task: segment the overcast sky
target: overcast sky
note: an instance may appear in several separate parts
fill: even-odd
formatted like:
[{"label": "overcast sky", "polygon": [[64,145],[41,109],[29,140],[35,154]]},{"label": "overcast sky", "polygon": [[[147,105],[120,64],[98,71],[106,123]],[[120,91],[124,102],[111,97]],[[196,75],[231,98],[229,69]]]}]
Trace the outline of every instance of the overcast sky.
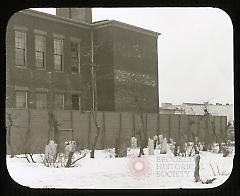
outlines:
[{"label": "overcast sky", "polygon": [[[158,54],[159,76],[159,83],[160,103],[165,102],[170,102],[176,104],[180,104],[184,102],[194,102],[201,103],[204,101],[209,101],[213,103],[219,102],[224,104],[233,102],[233,27],[230,17],[222,10],[215,8],[93,8],[93,21],[108,19],[113,19],[162,33],[158,39]],[[43,11],[51,14],[55,14],[55,8],[45,8],[43,9],[34,9],[39,11]]]}]

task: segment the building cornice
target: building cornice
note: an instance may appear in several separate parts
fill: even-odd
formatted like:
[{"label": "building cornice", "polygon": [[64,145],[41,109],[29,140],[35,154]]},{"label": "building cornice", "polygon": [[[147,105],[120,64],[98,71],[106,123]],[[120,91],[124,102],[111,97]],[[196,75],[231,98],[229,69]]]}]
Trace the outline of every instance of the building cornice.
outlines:
[{"label": "building cornice", "polygon": [[20,11],[17,13],[20,13],[36,17],[44,19],[61,23],[71,25],[82,28],[87,29],[98,29],[107,27],[112,26],[117,27],[131,31],[141,33],[146,35],[155,37],[157,38],[161,33],[149,30],[139,27],[125,23],[114,20],[105,20],[92,23],[91,24],[83,22],[78,22],[71,19],[66,18],[58,16],[45,13],[33,10],[27,9],[25,10]]},{"label": "building cornice", "polygon": [[82,28],[86,29],[90,29],[91,28],[90,24],[82,22],[77,22],[71,19],[66,18],[58,16],[45,13],[33,10],[27,9],[25,10],[24,10],[17,12],[17,14],[20,13],[36,17],[48,20],[57,22],[65,24],[71,25]]},{"label": "building cornice", "polygon": [[103,20],[105,21],[95,22],[97,23],[92,23],[91,26],[93,26],[94,29],[98,29],[111,26],[117,27],[131,31],[132,31],[144,34],[150,36],[159,37],[157,36],[162,34],[161,33],[149,30],[139,27],[125,23],[114,20]]}]

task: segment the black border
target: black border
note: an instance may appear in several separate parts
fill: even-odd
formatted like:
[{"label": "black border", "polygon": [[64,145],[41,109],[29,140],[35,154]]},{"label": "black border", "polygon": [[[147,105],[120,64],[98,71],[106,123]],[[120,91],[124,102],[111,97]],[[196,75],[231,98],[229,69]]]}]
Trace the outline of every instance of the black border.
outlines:
[{"label": "black border", "polygon": [[[1,121],[0,142],[1,146],[0,151],[1,158],[0,169],[1,176],[0,180],[0,184],[3,189],[4,195],[54,195],[58,194],[67,195],[77,195],[75,194],[86,195],[98,194],[100,193],[105,195],[110,194],[118,195],[127,194],[131,195],[140,194],[149,194],[153,195],[162,194],[167,195],[171,194],[176,195],[184,194],[189,195],[236,195],[239,191],[240,180],[239,159],[239,139],[240,135],[239,130],[239,110],[240,112],[239,103],[239,82],[238,75],[240,75],[239,59],[240,57],[239,51],[240,43],[239,39],[240,23],[240,4],[238,0],[233,1],[215,0],[163,0],[159,1],[155,0],[147,0],[143,1],[131,0],[126,1],[106,0],[94,0],[96,1],[88,0],[49,0],[23,0],[15,1],[9,0],[6,2],[2,1],[1,20],[0,18],[1,44],[0,50],[1,58],[1,67],[0,65],[1,73],[0,81],[1,87],[1,111],[0,116]],[[16,12],[31,7],[111,7],[216,7],[225,11],[230,17],[232,21],[234,30],[234,103],[235,125],[236,147],[236,152],[234,160],[234,167],[231,175],[227,181],[222,185],[218,187],[210,189],[182,189],[154,190],[150,189],[142,190],[102,190],[61,189],[31,189],[19,185],[12,180],[7,171],[5,151],[6,150],[5,139],[5,110],[6,72],[5,45],[5,38],[7,23],[11,16]]]}]

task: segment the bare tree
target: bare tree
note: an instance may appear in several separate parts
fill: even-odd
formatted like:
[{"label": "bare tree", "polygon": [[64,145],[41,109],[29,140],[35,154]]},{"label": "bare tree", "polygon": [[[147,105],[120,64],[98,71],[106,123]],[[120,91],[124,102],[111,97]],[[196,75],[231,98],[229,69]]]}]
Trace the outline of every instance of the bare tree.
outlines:
[{"label": "bare tree", "polygon": [[[142,126],[142,129],[139,130],[139,136],[140,144],[140,148],[139,157],[142,157],[140,156],[145,154],[144,153],[143,149],[146,145],[147,140],[146,129],[143,117],[143,114],[142,109],[139,103],[138,97],[136,95],[135,97],[135,101],[140,114]],[[143,137],[142,135],[143,132]]]}]

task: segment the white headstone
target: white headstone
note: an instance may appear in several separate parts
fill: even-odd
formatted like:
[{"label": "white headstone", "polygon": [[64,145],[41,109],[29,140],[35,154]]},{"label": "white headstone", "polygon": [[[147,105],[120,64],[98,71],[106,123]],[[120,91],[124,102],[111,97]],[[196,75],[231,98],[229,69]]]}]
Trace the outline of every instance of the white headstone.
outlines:
[{"label": "white headstone", "polygon": [[137,138],[133,137],[131,139],[131,148],[136,149],[137,147]]},{"label": "white headstone", "polygon": [[154,141],[158,140],[158,136],[156,135],[154,135],[153,139]]},{"label": "white headstone", "polygon": [[76,148],[76,142],[74,141],[68,141],[70,142],[65,142],[64,157],[64,159],[65,165],[68,159],[69,153],[71,152],[75,152]]},{"label": "white headstone", "polygon": [[163,139],[163,135],[159,135],[159,144],[162,144]]},{"label": "white headstone", "polygon": [[162,141],[160,150],[160,154],[166,154],[167,150],[167,138],[164,138]]},{"label": "white headstone", "polygon": [[214,153],[218,153],[219,151],[219,145],[216,143],[214,143],[212,149],[212,150]]},{"label": "white headstone", "polygon": [[44,154],[45,161],[50,162],[48,163],[54,162],[54,161],[56,157],[57,143],[56,145],[52,139],[47,146],[46,144],[45,151],[45,156]]}]

